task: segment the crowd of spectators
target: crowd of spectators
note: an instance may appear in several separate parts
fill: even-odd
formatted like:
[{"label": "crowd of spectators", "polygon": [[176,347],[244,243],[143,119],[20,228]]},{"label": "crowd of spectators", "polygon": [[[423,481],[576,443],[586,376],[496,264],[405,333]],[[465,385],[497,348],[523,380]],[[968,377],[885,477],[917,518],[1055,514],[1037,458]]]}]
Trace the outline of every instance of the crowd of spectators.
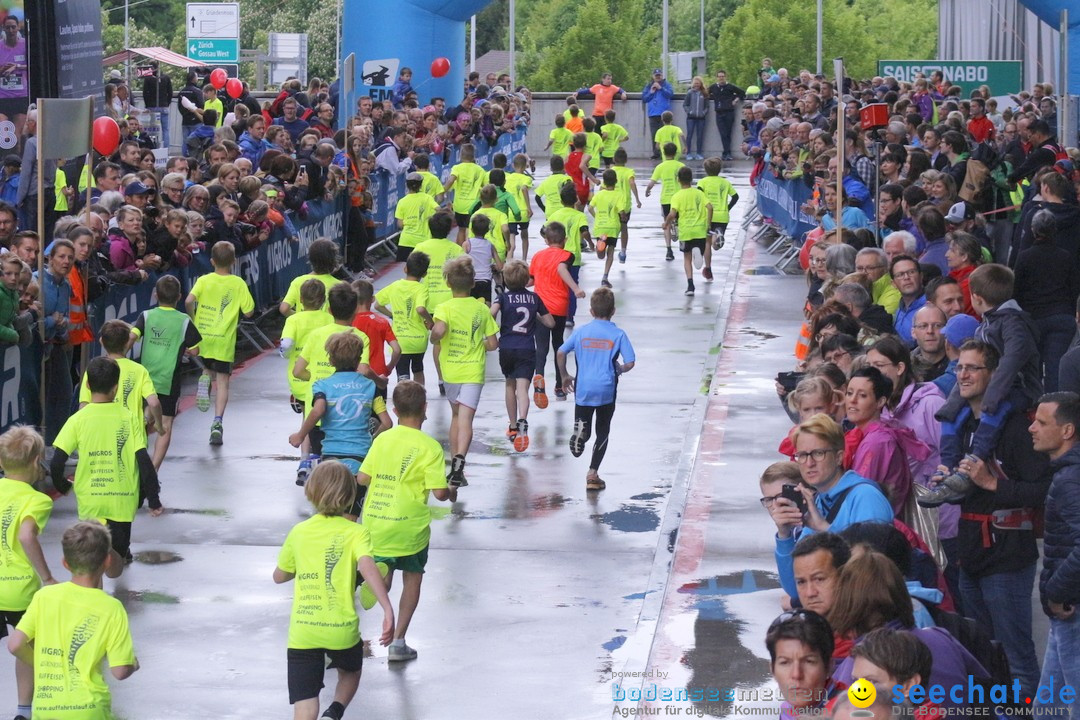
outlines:
[{"label": "crowd of spectators", "polygon": [[[745,153],[755,161],[754,173],[806,185],[812,198],[801,210],[818,222],[799,242],[808,290],[793,371],[777,376],[777,393],[795,428],[779,442],[780,461],[768,467],[761,478],[762,503],[776,524],[775,559],[790,611],[777,618],[766,635],[773,671],[786,700],[782,718],[833,705],[839,718],[852,710],[841,690],[860,677],[878,686],[874,717],[892,717],[897,697],[908,716],[931,717],[982,705],[1067,712],[1076,699],[1056,692],[1080,676],[1074,652],[1080,631],[1073,607],[1080,598],[1080,486],[1075,484],[1080,460],[1080,353],[1075,340],[1080,319],[1080,231],[1075,148],[1064,149],[1056,140],[1053,88],[1041,83],[999,107],[986,86],[964,95],[937,74],[905,84],[890,78],[845,82],[842,91],[805,71],[795,77],[764,62],[762,93],[744,105]],[[1051,634],[1041,668],[1033,636],[1033,611],[1048,615]],[[865,105],[879,103],[888,108],[885,128],[863,129],[858,120]],[[1031,601],[1041,554],[1036,535],[1045,527],[1038,605]],[[1021,690],[991,699],[988,688],[997,683]],[[911,691],[942,684],[945,697]],[[839,112],[846,118],[843,135],[836,132]]]}]

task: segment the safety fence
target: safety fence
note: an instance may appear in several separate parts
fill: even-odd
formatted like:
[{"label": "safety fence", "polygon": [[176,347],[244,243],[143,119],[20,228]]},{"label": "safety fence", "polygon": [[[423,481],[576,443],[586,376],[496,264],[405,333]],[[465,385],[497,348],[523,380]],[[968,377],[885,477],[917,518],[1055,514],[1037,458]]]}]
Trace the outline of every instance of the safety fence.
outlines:
[{"label": "safety fence", "polygon": [[757,206],[762,215],[776,225],[781,232],[789,238],[798,238],[818,226],[816,219],[802,211],[802,207],[813,199],[813,191],[801,180],[780,180],[767,171],[758,175],[756,187]]}]

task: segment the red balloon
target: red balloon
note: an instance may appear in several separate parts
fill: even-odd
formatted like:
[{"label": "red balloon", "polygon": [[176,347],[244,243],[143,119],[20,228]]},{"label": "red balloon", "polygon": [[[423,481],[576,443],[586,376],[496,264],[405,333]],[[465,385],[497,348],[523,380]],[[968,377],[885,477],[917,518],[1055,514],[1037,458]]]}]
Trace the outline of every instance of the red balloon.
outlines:
[{"label": "red balloon", "polygon": [[225,70],[221,68],[217,68],[210,73],[210,84],[216,89],[220,90],[225,86],[228,78]]},{"label": "red balloon", "polygon": [[445,76],[450,70],[450,61],[445,57],[439,57],[432,61],[431,68],[431,73],[433,77],[438,78]]},{"label": "red balloon", "polygon": [[103,116],[95,119],[93,123],[92,136],[92,140],[93,148],[100,154],[104,156],[111,155],[116,150],[119,145],[120,137],[120,131],[117,122],[109,117]]},{"label": "red balloon", "polygon": [[235,99],[239,98],[243,92],[243,84],[238,78],[230,78],[226,83],[226,91],[229,97]]}]

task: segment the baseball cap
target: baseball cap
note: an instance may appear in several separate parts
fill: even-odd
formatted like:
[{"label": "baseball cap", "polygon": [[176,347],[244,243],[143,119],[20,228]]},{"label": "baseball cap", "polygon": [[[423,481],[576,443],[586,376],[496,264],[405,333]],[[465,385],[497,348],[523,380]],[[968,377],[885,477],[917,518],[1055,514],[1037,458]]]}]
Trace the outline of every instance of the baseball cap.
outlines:
[{"label": "baseball cap", "polygon": [[153,192],[150,188],[141,182],[138,181],[134,181],[125,186],[124,191],[125,196],[152,194]]},{"label": "baseball cap", "polygon": [[769,77],[769,82],[779,82],[781,78],[778,74],[774,74]]},{"label": "baseball cap", "polygon": [[979,325],[979,321],[967,314],[961,313],[949,319],[946,324],[942,332],[947,342],[956,348],[960,348],[966,341],[974,337],[975,332]]},{"label": "baseball cap", "polygon": [[118,70],[115,69],[110,71],[109,75],[110,79],[122,79],[122,73]]},{"label": "baseball cap", "polygon": [[663,75],[663,70],[660,68],[654,68],[652,74],[655,75]]},{"label": "baseball cap", "polygon": [[21,166],[21,157],[16,154],[9,154],[4,157],[3,162],[3,166],[9,166],[13,165],[17,166]]},{"label": "baseball cap", "polygon": [[944,219],[947,223],[958,224],[966,220],[974,219],[975,215],[974,208],[969,207],[965,201],[960,201],[951,206]]}]

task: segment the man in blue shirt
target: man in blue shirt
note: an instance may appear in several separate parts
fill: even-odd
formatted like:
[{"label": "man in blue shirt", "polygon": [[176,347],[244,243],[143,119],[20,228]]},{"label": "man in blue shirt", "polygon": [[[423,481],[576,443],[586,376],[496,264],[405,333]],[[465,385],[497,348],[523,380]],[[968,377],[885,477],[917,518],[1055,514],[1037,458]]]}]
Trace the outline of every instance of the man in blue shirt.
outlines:
[{"label": "man in blue shirt", "polygon": [[921,269],[917,260],[911,256],[902,254],[894,257],[890,264],[889,270],[893,283],[900,292],[901,298],[894,317],[894,328],[897,335],[911,348],[916,344],[912,332],[912,327],[915,315],[927,302],[924,292]]},{"label": "man in blue shirt", "polygon": [[[607,486],[598,474],[598,468],[606,452],[611,422],[614,413],[618,376],[631,370],[635,363],[635,352],[626,334],[611,321],[615,308],[614,293],[608,288],[599,288],[592,293],[590,304],[593,321],[576,329],[557,351],[557,363],[562,374],[564,390],[575,393],[575,427],[569,443],[572,455],[580,457],[591,435],[593,415],[596,414],[596,438],[586,482],[586,491],[599,491]],[[567,356],[571,351],[575,354],[576,376],[568,374],[566,365]]]},{"label": "man in blue shirt", "polygon": [[299,110],[299,105],[294,97],[288,97],[282,103],[282,108],[283,116],[275,121],[278,125],[284,127],[289,134],[294,145],[298,144],[300,134],[309,127],[309,123],[298,116]]},{"label": "man in blue shirt", "polygon": [[[649,119],[650,137],[655,137],[656,132],[662,125],[662,114],[671,109],[671,103],[674,93],[672,86],[665,80],[663,69],[657,68],[653,70],[652,81],[643,88],[641,99],[646,106],[646,112]],[[652,159],[660,160],[660,150],[654,141]]]}]

